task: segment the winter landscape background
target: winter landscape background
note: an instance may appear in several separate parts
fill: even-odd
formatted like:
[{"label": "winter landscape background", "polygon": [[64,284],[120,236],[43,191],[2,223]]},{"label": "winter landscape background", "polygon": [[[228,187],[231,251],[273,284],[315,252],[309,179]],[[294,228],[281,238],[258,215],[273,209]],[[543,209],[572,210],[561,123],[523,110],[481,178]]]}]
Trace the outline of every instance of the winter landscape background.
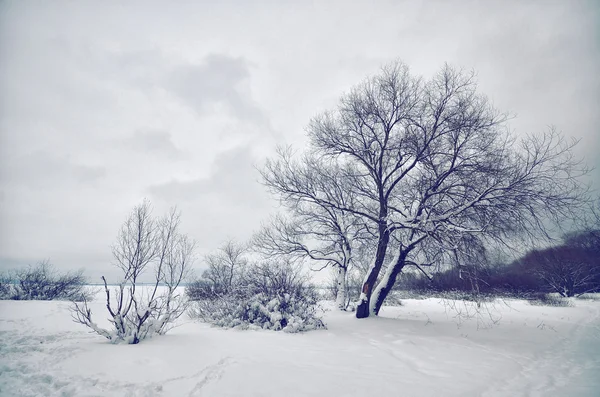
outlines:
[{"label": "winter landscape background", "polygon": [[105,3],[79,2],[0,2],[0,218],[0,396],[210,396],[336,395],[479,396],[600,395],[600,136],[598,132],[600,96],[600,7],[593,1],[568,2],[518,1],[285,2]]}]

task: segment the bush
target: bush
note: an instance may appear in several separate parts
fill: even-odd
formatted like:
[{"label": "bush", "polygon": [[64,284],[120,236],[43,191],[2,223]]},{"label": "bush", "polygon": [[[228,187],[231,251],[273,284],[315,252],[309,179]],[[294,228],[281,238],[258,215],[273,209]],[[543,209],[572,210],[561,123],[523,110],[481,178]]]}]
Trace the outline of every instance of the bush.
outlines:
[{"label": "bush", "polygon": [[[137,344],[144,339],[164,334],[172,328],[174,323],[186,310],[188,302],[177,290],[179,286],[188,276],[194,257],[195,243],[179,232],[180,216],[176,209],[172,209],[165,217],[158,219],[153,218],[149,201],[145,201],[134,209],[121,228],[117,241],[112,250],[114,262],[123,273],[123,277],[117,287],[109,288],[106,278],[102,276],[107,309],[109,315],[110,329],[101,328],[93,321],[91,309],[85,300],[81,304],[75,303],[70,307],[73,321],[84,325],[114,343]],[[155,282],[146,288],[141,285],[140,279],[149,269]]]},{"label": "bush", "polygon": [[247,253],[247,247],[233,240],[230,240],[224,244],[214,253],[209,254],[204,257],[204,262],[207,266],[200,279],[195,280],[186,287],[186,294],[192,300],[214,299],[237,293],[235,289],[243,284],[241,281],[245,274],[245,270],[248,262],[245,256]]},{"label": "bush", "polygon": [[14,291],[14,282],[13,278],[10,273],[6,272],[2,272],[4,273],[0,273],[0,299],[12,299]]},{"label": "bush", "polygon": [[43,261],[34,266],[30,266],[24,269],[16,270],[10,273],[6,273],[0,276],[0,299],[23,300],[64,300],[77,301],[90,300],[93,296],[93,292],[86,287],[86,281],[82,271],[59,274],[48,261]]},{"label": "bush", "polygon": [[215,287],[213,283],[206,279],[200,278],[189,283],[185,288],[186,294],[190,300],[194,300],[196,301],[214,298],[218,296],[223,296],[225,291],[219,289]]},{"label": "bush", "polygon": [[540,306],[566,307],[572,307],[574,302],[564,297],[553,294],[545,294],[541,293],[532,295],[528,298],[529,305]]},{"label": "bush", "polygon": [[245,271],[225,294],[211,294],[211,284],[201,279],[192,284],[186,291],[195,302],[190,311],[191,317],[222,327],[248,329],[265,329],[288,332],[306,331],[325,327],[318,315],[318,293],[308,279],[297,266],[287,262],[263,262],[247,265]]},{"label": "bush", "polygon": [[577,299],[584,300],[596,301],[600,301],[600,293],[586,293],[577,297]]}]

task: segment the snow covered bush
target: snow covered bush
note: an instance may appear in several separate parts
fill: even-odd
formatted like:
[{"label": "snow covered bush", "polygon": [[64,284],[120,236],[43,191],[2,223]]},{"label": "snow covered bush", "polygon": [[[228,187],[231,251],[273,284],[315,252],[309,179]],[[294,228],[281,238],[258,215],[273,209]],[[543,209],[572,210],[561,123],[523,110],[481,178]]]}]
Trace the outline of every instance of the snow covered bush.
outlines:
[{"label": "snow covered bush", "polygon": [[0,275],[0,299],[12,299],[14,292],[14,283],[13,278],[9,272],[2,272]]},{"label": "snow covered bush", "polygon": [[34,266],[29,266],[25,268],[2,274],[0,277],[0,299],[23,300],[61,300],[82,301],[91,298],[93,294],[91,290],[86,287],[86,281],[83,275],[82,271],[59,274],[48,261],[43,261]]},{"label": "snow covered bush", "polygon": [[204,257],[204,262],[207,268],[203,273],[201,278],[193,281],[186,286],[186,293],[189,298],[193,300],[210,299],[233,294],[237,288],[244,284],[242,281],[248,261],[246,258],[247,251],[247,246],[233,240],[230,240],[224,244],[214,253],[209,254]]},{"label": "snow covered bush", "polygon": [[577,299],[584,300],[596,301],[600,301],[600,293],[586,293],[577,297]]},{"label": "snow covered bush", "polygon": [[[92,320],[92,313],[85,299],[82,303],[74,303],[71,309],[73,320],[90,328],[95,332],[114,343],[123,342],[135,345],[142,340],[157,334],[163,334],[172,328],[174,321],[182,315],[187,308],[187,298],[178,292],[178,286],[187,278],[193,259],[194,243],[178,231],[180,219],[179,213],[174,209],[165,217],[157,220],[152,217],[149,203],[145,202],[136,207],[122,227],[117,242],[113,248],[113,258],[117,267],[123,271],[123,279],[116,288],[109,288],[106,278],[102,277],[107,308],[112,329],[108,330],[100,327]],[[153,269],[153,283],[148,287],[140,287],[142,277],[146,275],[148,269]]]},{"label": "snow covered bush", "polygon": [[319,316],[318,297],[317,291],[310,283],[299,267],[288,262],[260,262],[247,265],[244,274],[228,293],[200,297],[196,294],[196,299],[190,311],[190,316],[217,326],[247,329],[265,329],[288,332],[298,332],[324,328],[324,324]]},{"label": "snow covered bush", "polygon": [[573,307],[573,302],[567,298],[564,297],[557,294],[553,294],[537,293],[530,296],[528,300],[529,304],[535,306],[542,306],[565,307]]}]

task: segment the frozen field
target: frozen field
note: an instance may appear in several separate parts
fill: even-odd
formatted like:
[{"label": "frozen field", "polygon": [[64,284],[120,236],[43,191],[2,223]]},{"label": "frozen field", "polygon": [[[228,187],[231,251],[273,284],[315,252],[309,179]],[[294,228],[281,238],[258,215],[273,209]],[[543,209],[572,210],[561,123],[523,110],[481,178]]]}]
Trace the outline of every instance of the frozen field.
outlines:
[{"label": "frozen field", "polygon": [[[493,304],[489,309],[494,318],[502,318],[492,325],[489,317],[473,318],[459,323],[455,311],[438,299],[405,300],[402,307],[385,307],[380,318],[356,320],[351,313],[325,312],[328,330],[299,334],[287,334],[268,331],[244,331],[216,329],[184,319],[181,325],[165,336],[145,341],[138,345],[112,345],[72,321],[65,302],[15,301],[0,301],[0,396],[381,396],[600,396],[600,301],[575,301],[575,307],[540,307],[517,301]],[[102,300],[93,303],[98,321],[104,315]],[[463,302],[454,302],[464,309]]]}]

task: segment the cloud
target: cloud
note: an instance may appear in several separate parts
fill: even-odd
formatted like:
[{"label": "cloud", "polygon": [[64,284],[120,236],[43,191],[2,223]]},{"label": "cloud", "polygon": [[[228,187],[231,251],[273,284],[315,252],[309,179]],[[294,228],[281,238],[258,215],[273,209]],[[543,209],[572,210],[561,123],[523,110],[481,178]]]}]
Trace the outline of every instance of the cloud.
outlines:
[{"label": "cloud", "polygon": [[31,188],[39,188],[52,189],[63,188],[66,186],[79,186],[92,184],[104,177],[106,173],[104,167],[82,165],[66,157],[57,156],[44,151],[36,151],[34,152],[19,156],[13,160],[3,165],[0,174],[0,180],[4,185],[24,186]]},{"label": "cloud", "polygon": [[199,64],[182,65],[172,71],[167,86],[188,106],[201,114],[216,111],[223,109],[233,116],[242,120],[264,123],[265,116],[256,104],[252,101],[248,88],[244,85],[250,77],[247,61],[240,57],[232,57],[222,54],[210,54]]},{"label": "cloud", "polygon": [[268,197],[263,188],[258,182],[259,174],[255,167],[257,161],[252,154],[252,148],[248,146],[241,146],[223,152],[216,156],[209,176],[185,181],[174,179],[164,183],[151,186],[148,191],[155,197],[173,202],[202,200],[203,197],[210,196],[216,197],[221,204],[238,205],[254,209],[268,207]]},{"label": "cloud", "polygon": [[182,160],[187,154],[175,146],[172,139],[172,135],[168,132],[163,130],[153,129],[144,130],[139,129],[129,138],[125,140],[127,147],[135,151],[150,155],[156,155],[175,160]]},{"label": "cloud", "polygon": [[252,153],[252,148],[245,145],[220,153],[213,162],[210,173],[207,177],[188,180],[171,179],[170,181],[149,187],[148,192],[153,201],[164,206],[176,204],[182,212],[184,220],[191,220],[190,233],[198,240],[200,249],[207,250],[215,248],[227,238],[247,239],[274,208],[274,203],[264,187],[258,183],[259,173],[254,167],[257,162]]},{"label": "cloud", "polygon": [[[50,258],[58,265],[104,267],[110,260],[110,245],[127,211],[149,194],[160,213],[172,204],[181,207],[184,227],[204,251],[212,249],[229,236],[247,237],[274,206],[252,166],[272,153],[276,144],[294,144],[300,151],[307,141],[303,128],[312,116],[335,106],[340,95],[384,63],[399,57],[407,63],[415,74],[429,76],[446,62],[478,71],[481,89],[500,109],[519,115],[509,126],[518,132],[539,132],[551,123],[567,135],[583,139],[576,149],[597,165],[594,182],[598,188],[600,165],[599,107],[600,93],[599,8],[589,2],[498,1],[480,2],[381,2],[376,6],[359,2],[314,2],[291,6],[285,2],[222,2],[208,7],[202,2],[185,2],[166,8],[160,4],[69,2],[56,1],[51,3],[0,2],[0,247],[3,257],[16,260]],[[378,20],[377,24],[364,25],[364,20]]]}]

